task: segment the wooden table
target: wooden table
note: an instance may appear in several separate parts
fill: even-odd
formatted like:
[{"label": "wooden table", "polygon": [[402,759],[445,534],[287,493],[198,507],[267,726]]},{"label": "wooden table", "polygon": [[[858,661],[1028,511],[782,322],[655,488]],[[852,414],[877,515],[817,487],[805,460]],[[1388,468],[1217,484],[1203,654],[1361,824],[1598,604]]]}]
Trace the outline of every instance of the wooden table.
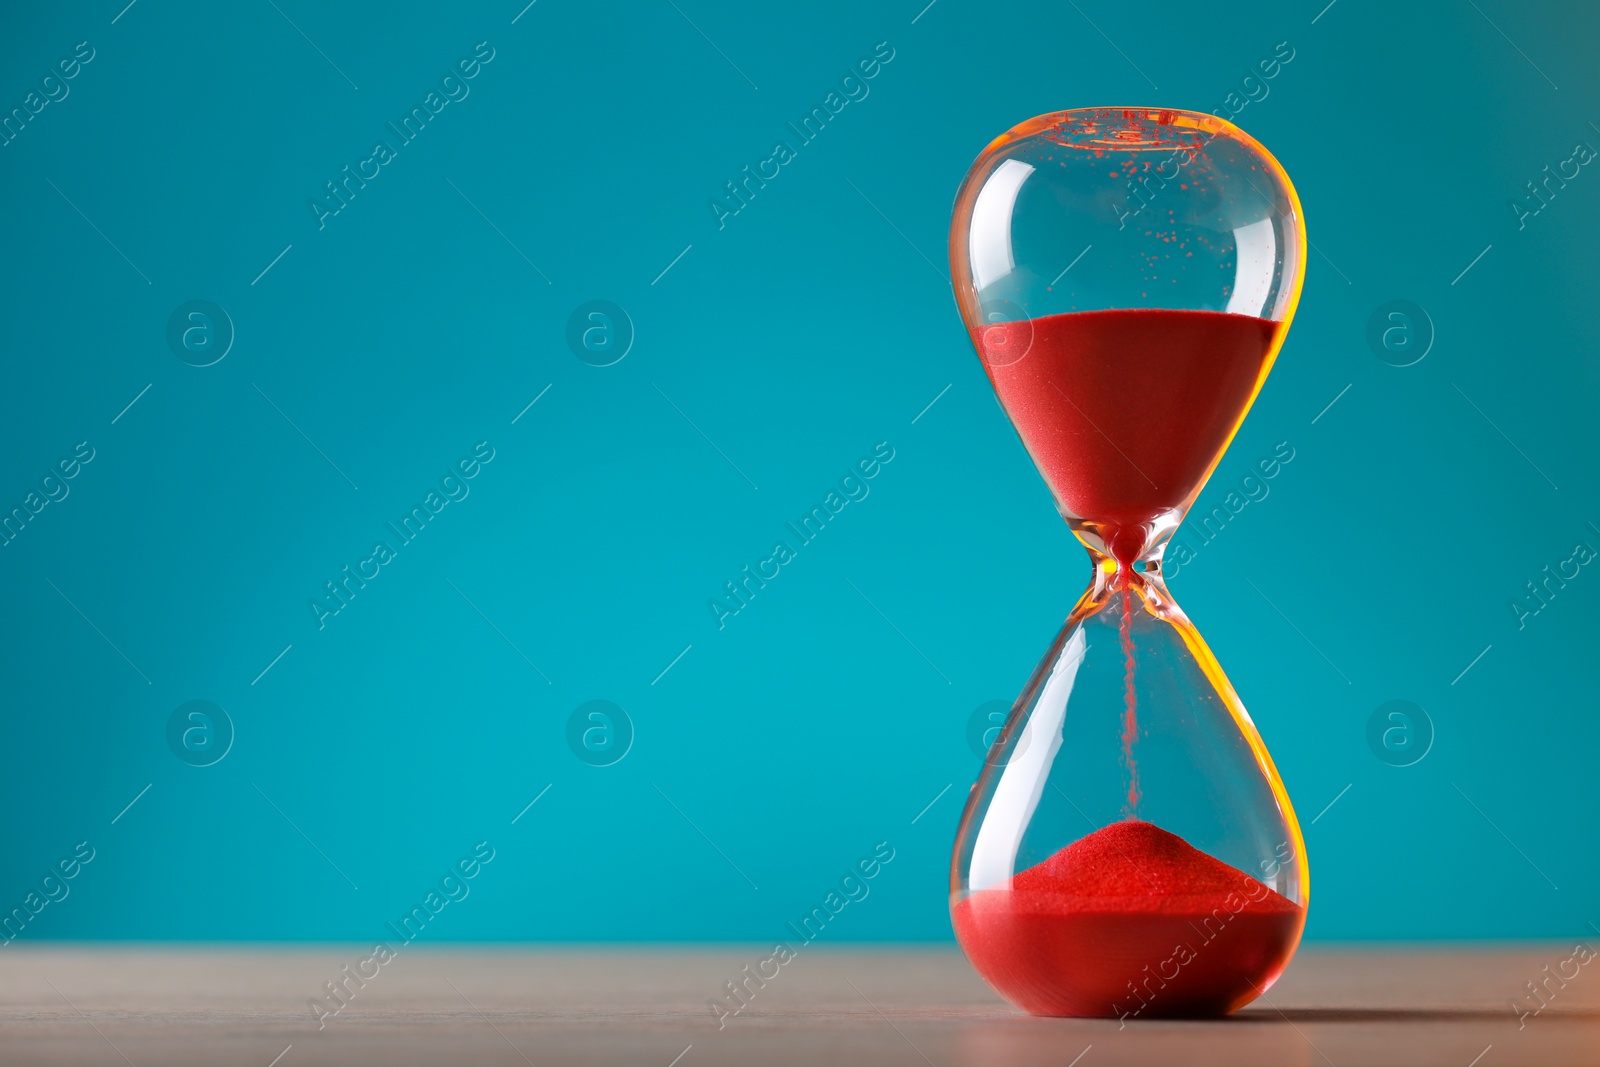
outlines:
[{"label": "wooden table", "polygon": [[[217,1064],[288,1067],[322,1064],[638,1065],[646,1067],[707,1067],[714,1064],[852,1066],[871,1064],[998,1067],[1015,1064],[1106,1065],[1442,1065],[1446,1067],[1600,1064],[1600,960],[1580,967],[1539,1014],[1517,1019],[1510,1002],[1573,955],[1571,945],[1464,948],[1304,949],[1269,996],[1227,1020],[1158,1022],[1034,1019],[1013,1012],[987,989],[952,948],[884,948],[844,951],[808,946],[722,1025],[707,1003],[768,954],[760,949],[407,949],[385,964],[360,966],[370,953],[353,947],[27,947],[17,941],[0,954],[0,1064],[155,1065]],[[361,987],[350,979],[347,1007],[319,1023],[308,1003],[347,966],[377,973]]]}]

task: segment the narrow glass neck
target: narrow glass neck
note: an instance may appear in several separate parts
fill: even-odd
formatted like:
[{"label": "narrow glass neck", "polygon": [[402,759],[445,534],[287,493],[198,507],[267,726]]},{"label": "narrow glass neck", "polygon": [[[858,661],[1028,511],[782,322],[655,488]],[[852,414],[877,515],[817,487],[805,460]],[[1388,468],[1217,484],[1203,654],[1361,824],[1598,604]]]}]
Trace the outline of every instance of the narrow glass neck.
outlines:
[{"label": "narrow glass neck", "polygon": [[1186,508],[1172,508],[1142,522],[1117,522],[1066,517],[1069,528],[1095,558],[1106,557],[1116,560],[1128,560],[1143,564],[1158,564],[1167,544],[1183,521]]},{"label": "narrow glass neck", "polygon": [[1093,569],[1090,583],[1073,610],[1072,617],[1078,619],[1097,613],[1113,602],[1120,603],[1123,596],[1134,597],[1151,614],[1173,623],[1187,625],[1188,621],[1167,588],[1161,570],[1161,556],[1166,543],[1164,539],[1145,557],[1138,558],[1130,564],[1124,564],[1086,541]]}]

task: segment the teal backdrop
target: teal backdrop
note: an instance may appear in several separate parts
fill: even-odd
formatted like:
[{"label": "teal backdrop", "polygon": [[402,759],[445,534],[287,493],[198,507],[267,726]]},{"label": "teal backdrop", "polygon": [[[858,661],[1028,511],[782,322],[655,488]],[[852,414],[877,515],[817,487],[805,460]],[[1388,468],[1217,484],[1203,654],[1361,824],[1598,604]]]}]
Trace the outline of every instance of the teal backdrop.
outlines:
[{"label": "teal backdrop", "polygon": [[[992,395],[954,309],[943,245],[958,181],[990,138],[1041,111],[1118,102],[1228,113],[1278,155],[1300,190],[1313,249],[1297,317],[1275,370],[1198,506],[1209,512],[1265,457],[1294,457],[1207,541],[1198,531],[1172,585],[1250,707],[1301,814],[1313,878],[1308,936],[1323,939],[1578,937],[1600,924],[1593,774],[1600,502],[1595,447],[1600,111],[1600,13],[1591,4],[1284,2],[820,3],[771,9],[719,0],[420,4],[102,0],[9,9],[1,38],[4,366],[0,401],[0,593],[5,603],[0,906],[20,939],[376,939],[483,841],[493,857],[428,927],[427,940],[775,940],[876,849],[893,857],[825,933],[828,940],[947,940],[948,854],[990,702],[1013,699],[1087,579],[1088,568]],[[809,544],[786,529],[834,492],[838,513]],[[745,601],[727,598],[748,567],[778,571]]]}]

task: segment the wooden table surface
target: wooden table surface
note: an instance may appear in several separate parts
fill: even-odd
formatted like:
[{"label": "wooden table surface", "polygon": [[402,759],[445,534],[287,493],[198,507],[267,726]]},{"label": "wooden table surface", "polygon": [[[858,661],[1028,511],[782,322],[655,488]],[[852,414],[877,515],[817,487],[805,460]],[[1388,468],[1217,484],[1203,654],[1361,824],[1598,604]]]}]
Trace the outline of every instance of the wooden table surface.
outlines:
[{"label": "wooden table surface", "polygon": [[1565,987],[1549,978],[1546,1008],[1519,1020],[1510,1003],[1573,957],[1573,946],[1305,948],[1269,995],[1227,1020],[1155,1022],[1034,1019],[1014,1012],[989,991],[953,948],[804,949],[723,1026],[706,1002],[767,953],[757,949],[406,948],[349,998],[346,1008],[319,1025],[308,1001],[369,954],[354,947],[25,947],[18,941],[0,952],[0,1064],[153,1065],[217,1064],[288,1067],[324,1064],[638,1065],[642,1067],[708,1067],[713,1064],[814,1065],[1078,1065],[1403,1065],[1458,1067],[1600,1064],[1600,964],[1565,963]]}]

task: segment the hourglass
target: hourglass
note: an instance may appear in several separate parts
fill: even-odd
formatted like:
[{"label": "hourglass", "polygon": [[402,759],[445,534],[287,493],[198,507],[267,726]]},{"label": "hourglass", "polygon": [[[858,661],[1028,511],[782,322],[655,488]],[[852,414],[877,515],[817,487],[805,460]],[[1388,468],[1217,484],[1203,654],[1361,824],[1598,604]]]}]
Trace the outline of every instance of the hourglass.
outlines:
[{"label": "hourglass", "polygon": [[1162,553],[1241,423],[1277,354],[1300,293],[1306,242],[1298,197],[1279,163],[1247,133],[1211,115],[1171,110],[1096,108],[1041,115],[1003,134],[974,162],[956,200],[950,246],[956,301],[999,399],[1093,566],[1092,579],[1014,706],[967,801],[954,848],[950,912],[959,943],[978,971],[1002,995],[1031,1014],[1135,1018],[1226,1014],[1264,993],[1286,967],[1303,931],[1308,884],[1301,831],[1273,762],[1233,687],[1162,581]]}]

